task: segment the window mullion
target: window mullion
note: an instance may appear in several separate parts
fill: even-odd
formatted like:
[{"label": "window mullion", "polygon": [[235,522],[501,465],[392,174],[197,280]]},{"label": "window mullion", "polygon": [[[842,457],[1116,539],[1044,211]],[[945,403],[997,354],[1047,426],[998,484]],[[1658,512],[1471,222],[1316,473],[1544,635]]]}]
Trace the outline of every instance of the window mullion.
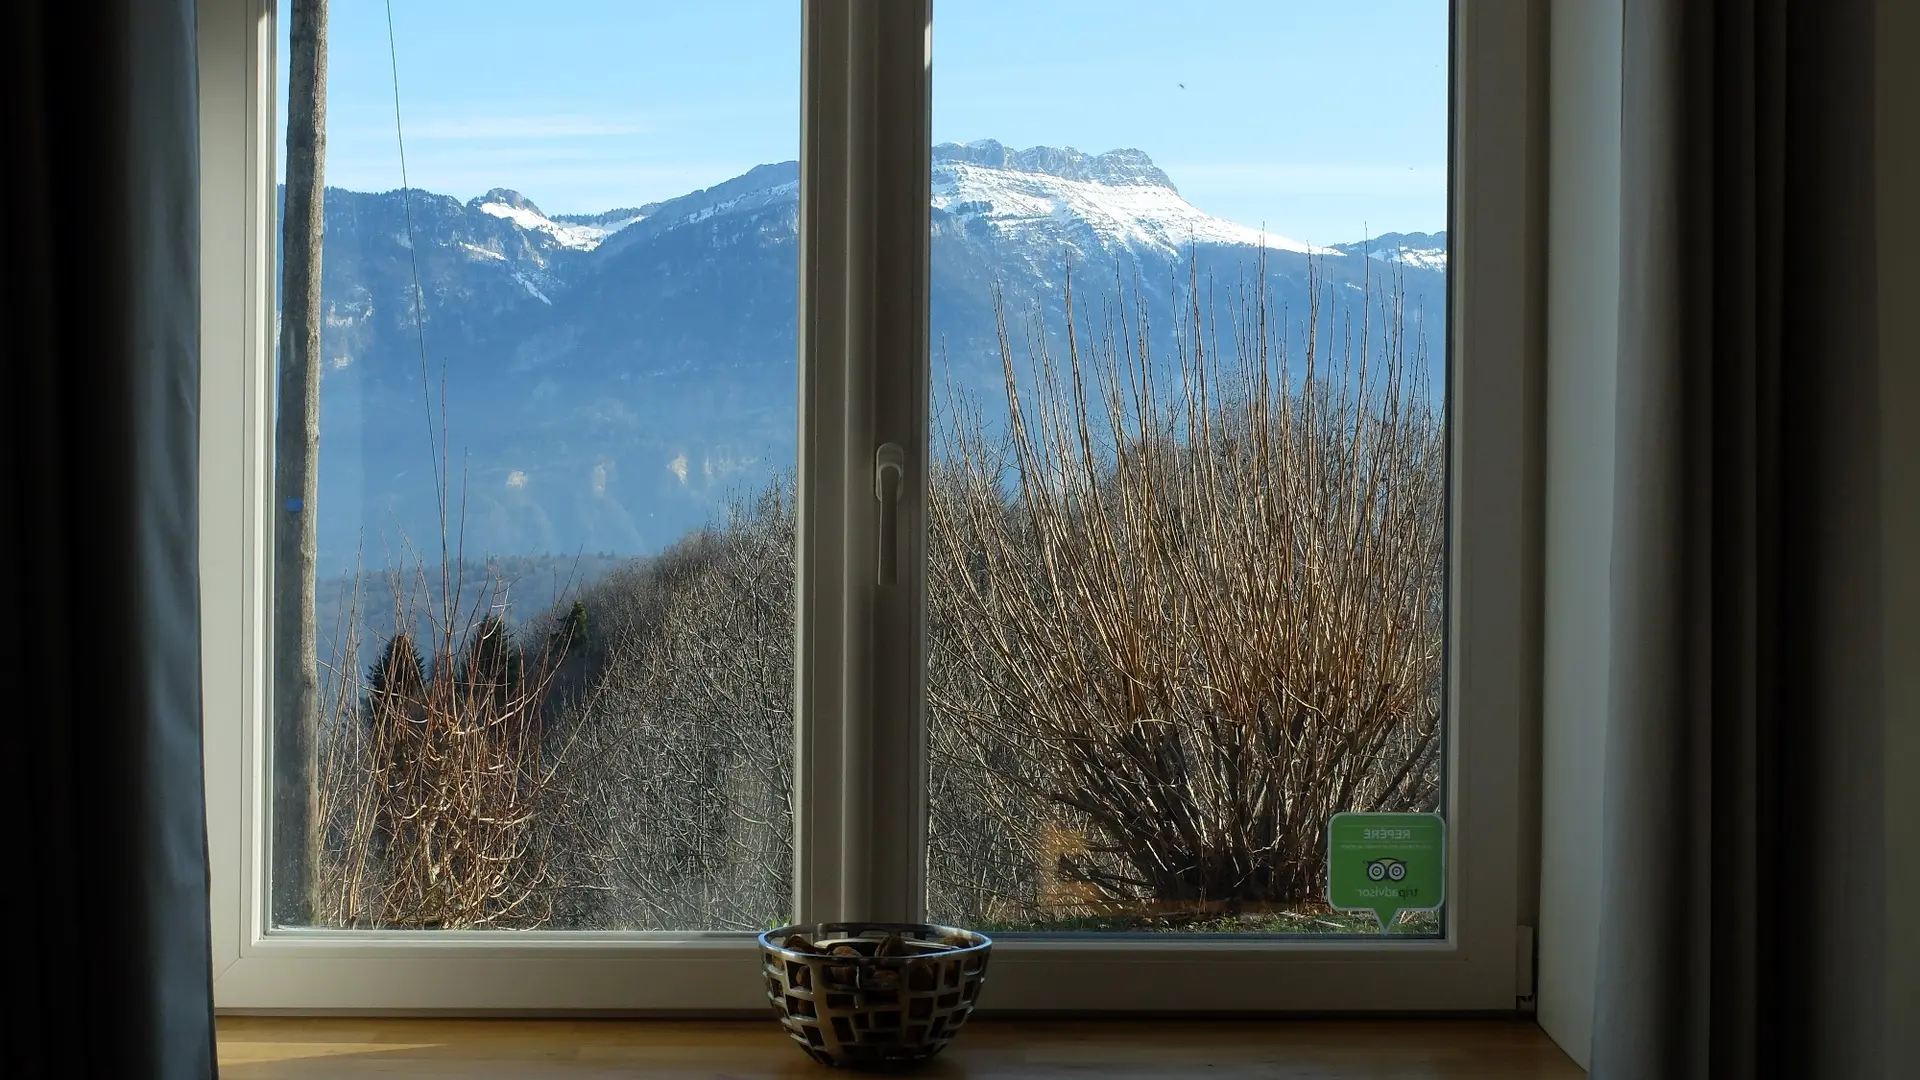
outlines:
[{"label": "window mullion", "polygon": [[931,0],[868,4],[876,13],[876,148],[871,206],[876,219],[873,338],[875,442],[899,445],[906,452],[895,536],[900,572],[894,585],[877,587],[871,628],[873,727],[871,765],[874,779],[871,854],[876,872],[871,900],[878,917],[917,922],[924,915],[927,820],[926,657],[926,519],[929,448],[929,350],[931,106],[930,37]]},{"label": "window mullion", "polygon": [[[804,20],[801,247],[798,561],[796,911],[801,920],[844,918],[916,919],[922,909],[925,818],[922,705],[924,600],[923,513],[927,435],[926,378],[928,108],[926,4],[806,0]],[[875,451],[885,442],[904,449],[904,474],[895,511],[898,577],[891,586],[878,583],[880,503],[874,483]]]}]

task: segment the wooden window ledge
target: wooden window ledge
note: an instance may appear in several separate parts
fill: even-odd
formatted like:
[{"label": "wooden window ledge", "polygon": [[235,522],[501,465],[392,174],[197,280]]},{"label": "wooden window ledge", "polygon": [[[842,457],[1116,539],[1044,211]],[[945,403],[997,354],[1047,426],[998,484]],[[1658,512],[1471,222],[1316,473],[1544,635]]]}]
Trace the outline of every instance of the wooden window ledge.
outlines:
[{"label": "wooden window ledge", "polygon": [[[1036,1021],[981,1019],[972,1022],[944,1055],[912,1075],[949,1078],[1152,1077],[1432,1080],[1469,1076],[1486,1080],[1583,1077],[1583,1073],[1529,1020]],[[219,1019],[219,1055],[222,1080],[383,1077],[410,1080],[603,1080],[657,1077],[827,1077],[860,1075],[824,1068],[805,1058],[773,1021],[562,1020],[299,1018],[226,1016]]]}]

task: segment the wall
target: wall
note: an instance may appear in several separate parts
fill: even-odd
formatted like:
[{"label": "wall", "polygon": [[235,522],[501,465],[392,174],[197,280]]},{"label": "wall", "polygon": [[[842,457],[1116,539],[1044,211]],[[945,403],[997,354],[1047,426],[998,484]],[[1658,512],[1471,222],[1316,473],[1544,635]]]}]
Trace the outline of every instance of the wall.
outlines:
[{"label": "wall", "polygon": [[1584,1067],[1588,1061],[1598,940],[1601,816],[1609,660],[1609,588],[1619,264],[1621,0],[1555,0],[1551,10],[1549,66],[1551,87],[1548,242],[1547,476],[1545,582],[1546,639],[1542,711],[1542,821],[1537,1006],[1540,1025]]}]

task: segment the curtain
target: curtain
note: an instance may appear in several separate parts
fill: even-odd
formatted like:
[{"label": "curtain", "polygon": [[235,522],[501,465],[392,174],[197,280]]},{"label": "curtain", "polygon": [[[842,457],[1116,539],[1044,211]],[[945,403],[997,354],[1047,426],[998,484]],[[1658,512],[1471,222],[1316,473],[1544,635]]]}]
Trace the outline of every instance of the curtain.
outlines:
[{"label": "curtain", "polygon": [[5,485],[0,541],[10,599],[0,626],[6,693],[7,905],[6,1075],[166,1080],[214,1075],[207,854],[202,781],[197,547],[198,173],[195,6],[192,0],[26,0],[11,5],[0,47],[4,174],[0,181],[0,482]]},{"label": "curtain", "polygon": [[1626,0],[1622,42],[1621,292],[1611,639],[1600,936],[1592,1060],[1595,1078],[1888,1076],[1878,940],[1886,919],[1881,832],[1879,593],[1874,180],[1873,4],[1859,0]]}]

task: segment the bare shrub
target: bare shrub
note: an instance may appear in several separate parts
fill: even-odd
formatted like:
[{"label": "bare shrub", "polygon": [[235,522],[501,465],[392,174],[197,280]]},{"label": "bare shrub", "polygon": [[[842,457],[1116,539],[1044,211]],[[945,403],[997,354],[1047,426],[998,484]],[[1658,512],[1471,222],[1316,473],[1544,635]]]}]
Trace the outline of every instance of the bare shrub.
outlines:
[{"label": "bare shrub", "polygon": [[1153,356],[1143,308],[1077,319],[1069,282],[1063,356],[1038,329],[1021,364],[998,309],[1008,435],[995,440],[969,401],[953,402],[931,503],[933,907],[992,921],[1146,907],[1209,910],[1302,904],[1320,897],[1326,818],[1341,810],[1422,810],[1436,804],[1443,602],[1444,442],[1420,339],[1406,335],[1398,293],[1365,295],[1334,320],[1316,275],[1297,355],[1259,283],[1236,297],[1227,351],[1192,279],[1170,359]]},{"label": "bare shrub", "polygon": [[[563,749],[545,739],[542,704],[568,646],[567,624],[520,641],[502,616],[506,583],[496,576],[481,584],[465,607],[461,582],[454,580],[442,603],[421,602],[424,575],[390,574],[395,630],[362,680],[333,679],[333,710],[323,726],[318,801],[323,840],[315,889],[315,916],[319,925],[405,929],[528,928],[546,925],[566,884],[557,866],[574,858],[563,839],[568,821]],[[434,655],[424,655],[415,640],[423,625]],[[352,633],[343,654],[355,655]]]}]

